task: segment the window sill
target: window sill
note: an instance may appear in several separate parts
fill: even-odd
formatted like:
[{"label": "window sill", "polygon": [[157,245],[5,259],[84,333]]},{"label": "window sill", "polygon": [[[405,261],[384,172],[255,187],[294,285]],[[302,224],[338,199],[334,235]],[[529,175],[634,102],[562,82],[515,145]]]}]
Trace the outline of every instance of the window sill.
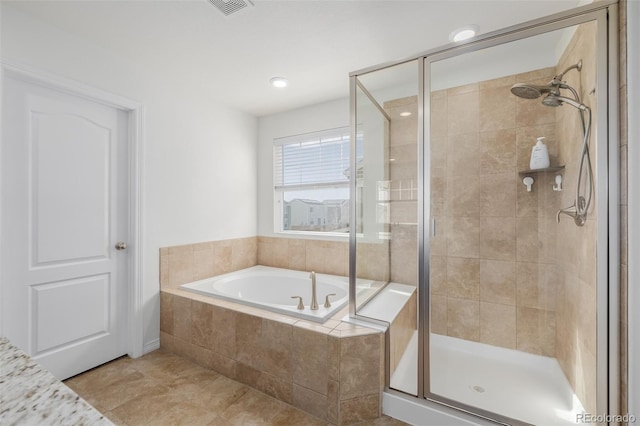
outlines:
[{"label": "window sill", "polygon": [[317,239],[340,240],[347,240],[349,237],[349,233],[324,232],[304,231],[274,231],[274,234],[278,236],[299,237],[310,239]]}]

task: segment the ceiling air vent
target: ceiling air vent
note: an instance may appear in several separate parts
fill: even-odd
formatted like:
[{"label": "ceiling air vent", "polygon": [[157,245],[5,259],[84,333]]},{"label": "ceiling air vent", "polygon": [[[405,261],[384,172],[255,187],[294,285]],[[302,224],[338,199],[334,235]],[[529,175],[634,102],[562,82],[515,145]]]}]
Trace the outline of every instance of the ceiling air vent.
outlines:
[{"label": "ceiling air vent", "polygon": [[231,15],[249,7],[253,6],[252,0],[209,0],[209,2],[222,12],[226,16]]}]

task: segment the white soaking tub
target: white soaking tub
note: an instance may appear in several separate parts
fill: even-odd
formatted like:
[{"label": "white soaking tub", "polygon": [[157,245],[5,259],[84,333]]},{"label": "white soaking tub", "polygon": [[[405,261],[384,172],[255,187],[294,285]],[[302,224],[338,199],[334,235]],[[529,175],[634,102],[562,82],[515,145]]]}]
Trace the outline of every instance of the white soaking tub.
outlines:
[{"label": "white soaking tub", "polygon": [[[318,310],[310,310],[309,306],[311,302],[311,285],[310,272],[290,270],[263,266],[255,266],[246,269],[186,284],[180,285],[183,289],[205,295],[223,299],[267,310],[321,323],[332,317],[335,313],[346,305],[348,301],[348,277],[320,274],[316,274]],[[303,296],[304,310],[297,310],[298,299],[292,299],[291,296]],[[329,298],[332,306],[328,308],[324,308],[325,296],[332,293],[336,295]]]}]

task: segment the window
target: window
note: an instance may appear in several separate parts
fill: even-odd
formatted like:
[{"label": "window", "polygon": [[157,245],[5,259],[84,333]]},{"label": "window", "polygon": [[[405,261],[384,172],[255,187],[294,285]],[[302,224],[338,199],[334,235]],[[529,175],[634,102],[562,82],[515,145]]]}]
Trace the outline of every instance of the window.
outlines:
[{"label": "window", "polygon": [[350,128],[341,128],[282,138],[274,139],[274,185],[276,217],[275,222],[276,232],[288,231],[349,233],[349,184]]}]

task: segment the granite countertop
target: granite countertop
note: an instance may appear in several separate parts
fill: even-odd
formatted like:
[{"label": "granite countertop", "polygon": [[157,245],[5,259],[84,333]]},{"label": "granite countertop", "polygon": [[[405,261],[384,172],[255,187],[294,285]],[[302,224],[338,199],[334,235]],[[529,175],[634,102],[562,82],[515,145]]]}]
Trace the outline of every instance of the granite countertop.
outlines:
[{"label": "granite countertop", "polygon": [[65,385],[5,338],[0,337],[0,425],[28,426],[33,425],[113,425],[109,420]]}]

